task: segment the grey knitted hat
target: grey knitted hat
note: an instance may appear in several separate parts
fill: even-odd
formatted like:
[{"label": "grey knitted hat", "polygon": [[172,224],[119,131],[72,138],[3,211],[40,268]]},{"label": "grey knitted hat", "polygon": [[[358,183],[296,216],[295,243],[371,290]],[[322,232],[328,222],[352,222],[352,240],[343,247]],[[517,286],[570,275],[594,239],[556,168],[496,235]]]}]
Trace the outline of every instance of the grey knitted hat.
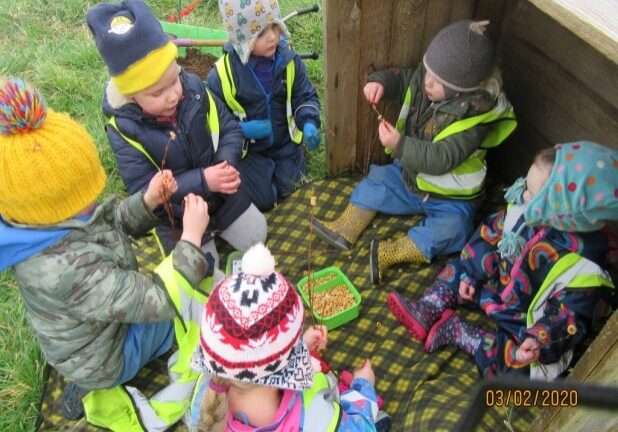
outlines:
[{"label": "grey knitted hat", "polygon": [[495,50],[494,45],[484,34],[485,28],[489,21],[479,21],[466,20],[453,23],[442,29],[431,41],[423,59],[424,67],[435,76],[439,82],[446,87],[459,92],[470,92],[478,89],[483,81],[489,77],[495,62]]}]

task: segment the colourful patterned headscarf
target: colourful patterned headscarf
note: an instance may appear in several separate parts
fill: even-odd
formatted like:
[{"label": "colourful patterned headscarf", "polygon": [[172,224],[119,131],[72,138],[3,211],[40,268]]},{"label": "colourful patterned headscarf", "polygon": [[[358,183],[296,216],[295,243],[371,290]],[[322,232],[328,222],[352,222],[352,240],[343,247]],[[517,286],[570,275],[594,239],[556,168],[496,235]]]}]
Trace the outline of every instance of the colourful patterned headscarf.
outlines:
[{"label": "colourful patterned headscarf", "polygon": [[[578,232],[588,232],[602,228],[607,220],[618,220],[618,151],[596,143],[587,141],[582,141],[556,145],[556,159],[548,179],[539,192],[530,202],[523,213],[527,226],[539,225],[552,227],[561,231]],[[518,233],[504,233],[503,239],[498,246],[503,255],[511,256],[519,253],[521,248],[514,246],[518,239]],[[505,197],[510,204],[522,204],[521,194],[525,189],[525,183],[520,179],[506,192]]]}]

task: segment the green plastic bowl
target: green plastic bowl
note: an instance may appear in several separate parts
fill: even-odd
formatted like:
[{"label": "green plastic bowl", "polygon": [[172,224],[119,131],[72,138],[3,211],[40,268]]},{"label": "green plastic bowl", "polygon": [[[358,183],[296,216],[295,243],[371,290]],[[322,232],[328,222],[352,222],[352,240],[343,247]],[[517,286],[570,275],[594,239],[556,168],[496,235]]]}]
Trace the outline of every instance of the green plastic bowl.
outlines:
[{"label": "green plastic bowl", "polygon": [[[348,290],[355,300],[353,305],[346,309],[332,316],[326,317],[322,317],[316,311],[312,311],[318,323],[326,326],[330,330],[337,328],[358,317],[360,310],[361,296],[357,290],[344,273],[337,267],[328,267],[313,273],[312,280],[316,280],[329,275],[334,275],[333,278],[319,285],[313,285],[312,289],[314,293],[322,292],[343,284]],[[309,307],[309,298],[308,294],[305,290],[308,282],[308,277],[304,277],[298,283],[297,288],[305,304]]]},{"label": "green plastic bowl", "polygon": [[228,276],[240,272],[243,254],[240,252],[235,250],[229,254],[227,259],[225,275]]},{"label": "green plastic bowl", "polygon": [[[218,29],[214,29],[184,24],[172,23],[164,21],[160,21],[164,31],[169,34],[173,35],[179,39],[203,39],[228,40],[228,34],[226,31]],[[222,53],[222,47],[195,47],[204,53],[208,53],[216,57],[220,57]],[[186,53],[186,47],[178,47],[179,57],[185,57]]]}]

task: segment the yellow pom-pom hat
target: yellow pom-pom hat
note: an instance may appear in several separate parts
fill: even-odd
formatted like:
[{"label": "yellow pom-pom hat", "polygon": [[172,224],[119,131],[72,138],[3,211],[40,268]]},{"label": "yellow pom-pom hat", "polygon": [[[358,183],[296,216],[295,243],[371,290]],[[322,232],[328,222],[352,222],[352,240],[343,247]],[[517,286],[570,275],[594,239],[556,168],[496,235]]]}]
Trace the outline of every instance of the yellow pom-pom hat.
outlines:
[{"label": "yellow pom-pom hat", "polygon": [[54,224],[72,217],[95,201],[105,186],[106,176],[99,159],[95,143],[85,128],[63,113],[59,113],[47,108],[44,100],[35,88],[19,79],[0,79],[0,216],[6,220],[23,224],[43,225]]},{"label": "yellow pom-pom hat", "polygon": [[125,95],[132,95],[150,87],[159,81],[177,56],[177,47],[165,33],[153,13],[142,0],[126,0],[119,3],[99,3],[87,12],[87,23],[95,39],[96,45],[100,54],[107,66],[113,82],[119,91]]}]

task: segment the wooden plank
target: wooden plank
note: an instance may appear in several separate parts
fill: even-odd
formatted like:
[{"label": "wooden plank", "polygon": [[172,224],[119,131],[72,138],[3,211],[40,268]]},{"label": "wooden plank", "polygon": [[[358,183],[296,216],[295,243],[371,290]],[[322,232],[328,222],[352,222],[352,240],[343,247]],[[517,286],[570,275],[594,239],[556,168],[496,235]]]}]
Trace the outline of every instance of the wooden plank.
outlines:
[{"label": "wooden plank", "polygon": [[590,89],[613,106],[618,108],[618,65],[542,11],[528,2],[520,2],[515,12],[508,19],[509,37],[517,37],[536,47],[555,63],[579,80],[582,84]]},{"label": "wooden plank", "polygon": [[618,130],[618,108],[612,106],[597,96],[541,52],[534,46],[514,37],[504,38],[504,48],[509,54],[508,61],[505,65],[510,77],[510,89],[508,93],[515,108],[520,121],[530,123],[549,141],[555,143],[586,139],[597,141],[603,144],[618,147],[615,137]]},{"label": "wooden plank", "polygon": [[490,38],[498,44],[501,34],[503,22],[509,6],[508,0],[477,0],[473,16],[477,20],[489,20],[490,24],[487,29],[487,33]]},{"label": "wooden plank", "polygon": [[391,66],[390,52],[393,44],[398,42],[395,32],[397,27],[392,23],[396,12],[396,2],[387,2],[383,3],[378,0],[363,0],[362,4],[361,31],[360,39],[361,43],[359,67],[359,82],[356,90],[352,95],[356,97],[358,101],[357,121],[358,129],[357,152],[355,162],[355,169],[363,174],[367,173],[372,162],[382,163],[386,160],[380,153],[381,146],[379,142],[377,129],[378,123],[375,115],[364,97],[363,88],[369,75],[376,70],[380,70]]},{"label": "wooden plank", "polygon": [[[367,77],[371,72],[391,67],[414,67],[420,59],[422,51],[421,43],[425,22],[425,11],[429,0],[397,0],[390,2],[382,2],[378,0],[363,0],[362,5],[363,12],[361,20],[361,45],[359,71],[360,79],[357,96],[358,100],[357,126],[358,130],[357,150],[355,168],[363,173],[367,172],[371,163],[384,163],[390,160],[384,153],[378,138],[378,122],[375,114],[364,97],[363,88]],[[390,122],[394,123],[399,109],[398,104],[381,102],[378,108]]]},{"label": "wooden plank", "polygon": [[325,82],[325,106],[326,111],[325,122],[326,160],[328,172],[334,174],[353,169],[356,152],[357,132],[357,92],[359,80],[359,57],[360,43],[359,39],[361,10],[359,4],[360,0],[339,0],[335,2],[323,2],[325,27],[324,34],[325,67],[326,71]]},{"label": "wooden plank", "polygon": [[[428,47],[430,42],[443,27],[450,23],[449,17],[450,13],[451,3],[449,0],[433,0],[428,2],[426,9],[424,30],[423,35],[421,60]],[[466,4],[471,2],[468,0],[461,0],[461,3]]]},{"label": "wooden plank", "polygon": [[450,8],[448,22],[455,22],[460,20],[469,19],[473,18],[476,7],[476,0],[468,0],[466,1],[458,1],[450,2]]},{"label": "wooden plank", "polygon": [[618,8],[615,0],[596,0],[593,2],[583,2],[580,0],[553,0],[557,3],[565,8],[585,22],[595,27],[607,35],[614,40],[618,40],[618,28],[615,23],[618,22]]},{"label": "wooden plank", "polygon": [[[528,0],[541,10],[553,18],[605,56],[614,63],[618,63],[618,40],[611,35],[613,34],[607,34],[603,29],[591,24],[589,17],[582,16],[582,13],[575,12],[553,0]],[[587,10],[589,15],[596,6],[591,3],[587,2],[582,10]],[[611,15],[615,17],[618,13],[614,2]],[[611,24],[612,28],[615,28],[615,19]]]}]

